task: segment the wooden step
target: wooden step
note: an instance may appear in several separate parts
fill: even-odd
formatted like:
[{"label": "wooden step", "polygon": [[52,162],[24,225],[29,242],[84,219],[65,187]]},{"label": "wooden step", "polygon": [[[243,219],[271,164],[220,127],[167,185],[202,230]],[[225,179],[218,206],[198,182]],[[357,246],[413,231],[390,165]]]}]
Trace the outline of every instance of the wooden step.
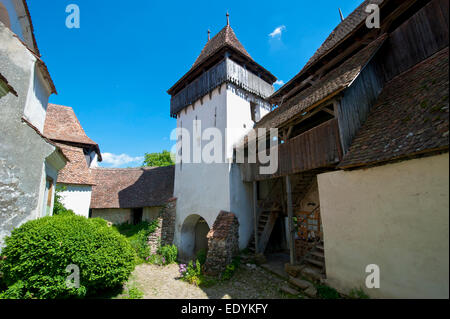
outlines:
[{"label": "wooden step", "polygon": [[325,266],[324,262],[309,258],[305,258],[305,261],[310,264],[311,264],[320,268],[323,268]]},{"label": "wooden step", "polygon": [[319,251],[314,251],[310,252],[311,255],[318,258],[323,259],[325,258],[324,253]]},{"label": "wooden step", "polygon": [[324,251],[324,247],[323,244],[320,244],[316,246],[316,248],[322,251]]}]

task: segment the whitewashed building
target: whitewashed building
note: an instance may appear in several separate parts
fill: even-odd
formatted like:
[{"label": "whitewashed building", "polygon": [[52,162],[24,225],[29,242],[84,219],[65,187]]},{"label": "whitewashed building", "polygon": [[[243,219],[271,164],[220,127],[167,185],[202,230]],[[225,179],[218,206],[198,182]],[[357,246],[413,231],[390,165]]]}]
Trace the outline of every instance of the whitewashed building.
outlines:
[{"label": "whitewashed building", "polygon": [[[183,145],[177,155],[177,162],[175,170],[174,196],[177,200],[174,243],[178,246],[182,260],[190,258],[201,248],[206,248],[206,235],[222,210],[232,212],[237,216],[239,223],[239,247],[242,249],[246,247],[253,232],[252,193],[251,184],[245,185],[242,181],[239,168],[233,161],[233,147],[253,127],[255,122],[270,111],[270,106],[264,99],[273,93],[273,83],[277,80],[272,74],[253,60],[238,39],[229,24],[227,15],[227,25],[210,40],[208,31],[208,41],[190,70],[167,91],[171,96],[171,116],[177,119],[177,128],[188,130],[190,136],[189,141],[182,140],[185,136],[179,138],[179,142]],[[213,139],[209,134],[208,128],[218,128],[222,134],[222,149],[218,150],[220,161],[208,164],[194,157],[194,148],[202,149]],[[181,158],[185,157],[190,147],[189,162]],[[194,137],[194,131],[198,131],[204,138]]]},{"label": "whitewashed building", "polygon": [[92,191],[92,185],[94,185],[94,179],[92,175],[91,168],[98,166],[98,162],[102,160],[99,146],[86,135],[72,108],[68,106],[49,104],[47,110],[47,117],[45,123],[44,132],[45,136],[55,142],[62,150],[69,160],[66,166],[59,174],[57,184],[64,189],[60,193],[62,202],[66,208],[74,211],[77,215],[89,217],[89,213]]},{"label": "whitewashed building", "polygon": [[0,247],[4,245],[4,237],[10,234],[12,230],[27,221],[52,214],[55,184],[59,170],[63,168],[67,160],[57,145],[44,137],[43,131],[47,108],[48,99],[56,90],[45,63],[41,60],[39,51],[33,32],[33,27],[26,1],[22,0],[0,0],[0,160]]},{"label": "whitewashed building", "polygon": [[65,168],[59,173],[57,182],[58,186],[64,187],[60,194],[62,202],[67,209],[73,210],[76,214],[87,217],[89,216],[89,212],[92,190],[92,185],[94,185],[94,179],[92,175],[91,168],[98,166],[98,161],[102,160],[99,145],[89,138],[84,131],[72,108],[67,106],[49,104],[47,110],[47,115],[44,130],[44,134],[58,145],[69,160]]}]

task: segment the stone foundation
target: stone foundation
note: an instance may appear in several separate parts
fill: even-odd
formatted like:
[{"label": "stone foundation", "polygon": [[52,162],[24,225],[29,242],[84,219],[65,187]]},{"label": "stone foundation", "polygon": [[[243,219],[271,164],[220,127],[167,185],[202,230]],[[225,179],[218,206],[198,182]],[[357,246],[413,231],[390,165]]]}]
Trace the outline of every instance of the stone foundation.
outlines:
[{"label": "stone foundation", "polygon": [[233,213],[229,212],[221,211],[213,225],[207,236],[208,240],[208,249],[206,262],[204,266],[204,270],[207,275],[214,276],[218,276],[225,270],[226,266],[232,262],[233,257],[237,256],[239,252],[239,223],[237,218]]},{"label": "stone foundation", "polygon": [[176,197],[171,199],[169,199],[165,206],[160,211],[158,219],[158,227],[148,238],[148,243],[150,247],[150,253],[155,254],[160,246],[171,245],[173,242],[175,227],[176,201]]}]

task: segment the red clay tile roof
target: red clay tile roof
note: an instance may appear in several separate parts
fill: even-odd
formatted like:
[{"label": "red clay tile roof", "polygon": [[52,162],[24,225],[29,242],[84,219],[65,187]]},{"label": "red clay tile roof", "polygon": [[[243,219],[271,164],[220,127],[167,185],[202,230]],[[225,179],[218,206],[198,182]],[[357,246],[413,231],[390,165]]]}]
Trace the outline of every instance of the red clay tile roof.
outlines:
[{"label": "red clay tile roof", "polygon": [[449,141],[449,52],[448,47],[394,78],[386,84],[377,101],[370,112],[368,118],[356,136],[347,154],[339,165],[340,169],[374,164],[438,150],[448,150]]},{"label": "red clay tile roof", "polygon": [[70,160],[63,169],[59,171],[58,176],[57,183],[67,184],[86,185],[94,185],[94,180],[89,168],[82,148],[71,146],[65,144],[59,143],[55,143],[62,151],[65,156]]},{"label": "red clay tile roof", "polygon": [[387,34],[384,34],[348,59],[337,68],[325,75],[319,82],[308,88],[302,91],[296,96],[290,99],[288,103],[281,105],[276,109],[264,116],[255,126],[255,128],[273,128],[278,127],[296,115],[305,111],[319,102],[322,102],[325,98],[333,96],[349,86],[359,74],[361,71],[371,59],[387,38]]},{"label": "red clay tile roof", "polygon": [[91,170],[94,176],[96,185],[92,187],[91,208],[97,209],[108,208],[133,208],[159,206],[164,205],[169,199],[173,198],[175,166],[169,166],[167,167],[145,168],[128,168],[124,169],[102,168],[96,168]]},{"label": "red clay tile roof", "polygon": [[53,140],[71,142],[92,145],[98,145],[86,135],[72,108],[67,106],[48,104],[46,118],[44,128],[44,135]]},{"label": "red clay tile roof", "polygon": [[274,97],[279,95],[284,92],[286,88],[288,88],[293,81],[305,73],[311,66],[334,48],[341,42],[354,32],[358,27],[364,23],[369,13],[365,12],[367,5],[372,4],[382,5],[387,0],[365,0],[349,15],[341,22],[336,27],[322,44],[297,75],[296,75],[271,96]]}]

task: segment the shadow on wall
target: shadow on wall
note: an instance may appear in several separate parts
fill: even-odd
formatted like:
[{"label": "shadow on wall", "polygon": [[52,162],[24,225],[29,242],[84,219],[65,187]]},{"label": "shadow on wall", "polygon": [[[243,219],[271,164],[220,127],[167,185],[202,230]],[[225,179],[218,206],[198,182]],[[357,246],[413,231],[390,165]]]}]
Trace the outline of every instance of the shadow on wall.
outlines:
[{"label": "shadow on wall", "polygon": [[[118,192],[119,201],[120,207],[135,208],[143,207],[162,206],[171,198],[173,197],[174,181],[174,166],[167,166],[169,167],[146,168],[136,169],[132,171],[130,170],[129,174],[136,174],[136,180],[134,183]],[[121,180],[116,182],[121,183]]]}]

